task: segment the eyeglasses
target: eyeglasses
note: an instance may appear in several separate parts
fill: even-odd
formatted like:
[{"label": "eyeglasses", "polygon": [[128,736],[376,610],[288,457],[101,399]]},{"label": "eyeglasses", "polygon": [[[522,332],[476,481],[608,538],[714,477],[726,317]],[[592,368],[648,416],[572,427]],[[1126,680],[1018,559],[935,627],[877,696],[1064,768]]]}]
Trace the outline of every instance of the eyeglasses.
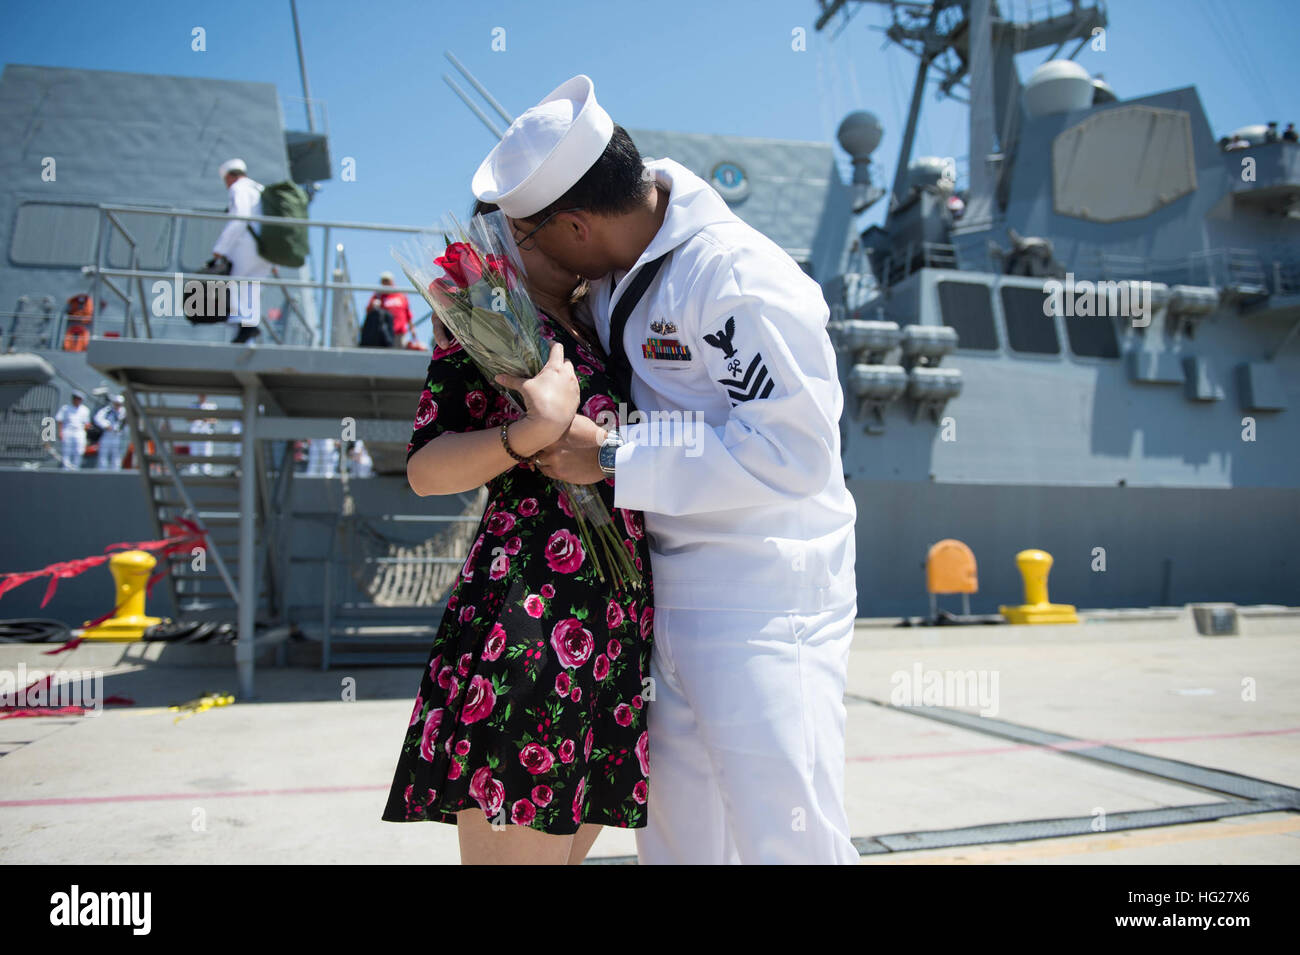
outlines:
[{"label": "eyeglasses", "polygon": [[524,245],[527,243],[556,215],[567,212],[572,212],[581,211],[581,207],[574,207],[572,208],[557,210],[544,218],[542,222],[520,239],[516,239],[517,247],[524,251],[532,251],[536,246],[535,241],[528,245]]}]

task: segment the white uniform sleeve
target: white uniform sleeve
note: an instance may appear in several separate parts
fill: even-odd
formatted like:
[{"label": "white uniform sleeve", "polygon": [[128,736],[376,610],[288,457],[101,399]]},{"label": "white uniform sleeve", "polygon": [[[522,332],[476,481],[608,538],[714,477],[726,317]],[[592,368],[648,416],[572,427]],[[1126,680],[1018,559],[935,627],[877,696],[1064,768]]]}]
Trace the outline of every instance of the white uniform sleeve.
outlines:
[{"label": "white uniform sleeve", "polygon": [[109,417],[111,410],[111,405],[105,405],[95,412],[92,419],[94,424],[105,431],[109,431],[114,430],[112,421]]},{"label": "white uniform sleeve", "polygon": [[[228,190],[229,197],[228,212],[235,215],[252,215],[261,195],[247,183],[245,179],[236,181]],[[228,220],[213,247],[213,253],[230,258],[241,235],[246,234],[250,223],[238,220]]]},{"label": "white uniform sleeve", "polygon": [[754,507],[809,498],[824,489],[839,461],[838,423],[843,401],[833,349],[824,327],[829,313],[818,286],[802,273],[794,274],[764,254],[728,252],[708,264],[689,296],[696,304],[682,317],[688,342],[706,367],[715,389],[731,405],[728,418],[722,426],[687,429],[684,440],[670,441],[669,428],[650,421],[622,429],[626,444],[616,452],[615,506],[676,516]]}]

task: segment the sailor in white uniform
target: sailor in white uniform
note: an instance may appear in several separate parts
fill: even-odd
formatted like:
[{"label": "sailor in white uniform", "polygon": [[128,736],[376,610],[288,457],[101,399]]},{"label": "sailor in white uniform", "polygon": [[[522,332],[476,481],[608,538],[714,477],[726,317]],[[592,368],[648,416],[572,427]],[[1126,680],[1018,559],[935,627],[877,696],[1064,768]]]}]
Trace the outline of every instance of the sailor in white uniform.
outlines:
[{"label": "sailor in white uniform", "polygon": [[[261,225],[233,219],[227,221],[213,248],[213,254],[230,260],[230,279],[260,279],[273,275],[273,266],[258,254],[256,239],[249,229],[261,229]],[[232,159],[220,165],[219,172],[228,190],[228,213],[236,215],[262,215],[261,195],[263,186],[247,176],[243,159]],[[228,324],[241,326],[233,342],[244,342],[260,334],[260,283],[252,283],[249,295],[239,291],[232,297],[234,309],[227,319]]]},{"label": "sailor in white uniform", "polygon": [[120,470],[123,459],[126,418],[123,395],[113,395],[111,403],[100,408],[93,417],[94,424],[102,430],[98,444],[97,469]]},{"label": "sailor in white uniform", "polygon": [[[212,435],[216,433],[217,418],[196,416],[191,418],[188,433],[196,435]],[[197,457],[210,458],[217,454],[215,442],[209,441],[190,442],[190,454]],[[206,461],[185,465],[184,472],[192,475],[213,475],[217,472],[211,461]],[[205,394],[198,394],[190,407],[200,411],[216,410],[218,406],[215,402],[208,400]]]},{"label": "sailor in white uniform", "polygon": [[310,476],[329,477],[335,476],[335,470],[338,459],[338,442],[334,439],[312,439],[309,441],[307,474]]},{"label": "sailor in white uniform", "polygon": [[91,420],[90,412],[85,403],[85,396],[83,392],[76,390],[72,392],[70,403],[62,405],[56,413],[55,420],[59,427],[62,467],[66,469],[80,469],[87,442],[86,430]]},{"label": "sailor in white uniform", "polygon": [[362,440],[358,440],[353,443],[349,453],[353,475],[357,477],[373,477],[373,460]]},{"label": "sailor in white uniform", "polygon": [[643,163],[630,139],[596,103],[590,79],[579,75],[517,118],[474,176],[475,195],[497,205],[555,261],[593,281],[590,296],[598,331],[646,421],[608,430],[576,420],[564,442],[538,456],[549,476],[586,482],[613,477],[616,506],[643,510],[652,546],[655,605],[649,735],[648,825],[637,831],[639,859],[649,863],[857,863],[844,807],[846,669],[856,610],[854,526],[857,511],[843,481],[838,424],[843,402],[822,291],[783,250],[739,219],[705,181],[671,159]]}]

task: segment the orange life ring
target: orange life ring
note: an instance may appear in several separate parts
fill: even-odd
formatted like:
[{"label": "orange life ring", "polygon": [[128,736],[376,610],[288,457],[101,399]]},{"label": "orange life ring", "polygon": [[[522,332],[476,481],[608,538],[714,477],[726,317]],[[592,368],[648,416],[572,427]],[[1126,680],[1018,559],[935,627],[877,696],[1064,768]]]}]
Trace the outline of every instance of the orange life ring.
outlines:
[{"label": "orange life ring", "polygon": [[86,324],[78,322],[69,322],[63,342],[63,350],[71,352],[82,352],[86,351],[90,338],[89,329]]}]

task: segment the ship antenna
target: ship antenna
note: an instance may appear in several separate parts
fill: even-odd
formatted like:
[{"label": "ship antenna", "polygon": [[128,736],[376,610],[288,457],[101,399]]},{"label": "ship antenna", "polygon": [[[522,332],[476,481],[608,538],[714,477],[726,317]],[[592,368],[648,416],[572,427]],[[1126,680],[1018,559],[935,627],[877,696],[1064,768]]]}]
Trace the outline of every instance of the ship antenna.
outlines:
[{"label": "ship antenna", "polygon": [[312,101],[299,26],[299,22],[295,0],[290,0],[290,5],[296,44],[301,83],[303,91],[307,122],[309,132],[316,133],[312,109]]},{"label": "ship antenna", "polygon": [[[1104,2],[1096,0],[1085,6],[1082,0],[1072,0],[1067,14],[1014,25],[999,15],[993,0],[931,0],[927,3],[910,0],[819,0],[820,14],[814,27],[820,31],[837,17],[847,18],[855,5],[871,3],[889,7],[892,22],[884,31],[888,40],[913,53],[919,62],[893,186],[890,212],[905,197],[907,173],[927,77],[932,70],[939,75],[938,92],[949,97],[957,87],[970,90],[969,196],[963,228],[988,222],[996,211],[1005,208],[1008,174],[1014,158],[1018,135],[1018,101],[1021,88],[1015,65],[1015,54],[1056,45],[1058,52],[1069,40],[1090,37],[1092,29],[1107,25]],[[996,95],[1000,77],[1002,96]]]},{"label": "ship antenna", "polygon": [[[513,118],[491,94],[450,51],[445,51],[446,57],[501,118],[507,125],[513,122]],[[444,73],[443,79],[482,123],[499,139],[504,135],[504,131],[485,113],[453,79]]]}]

